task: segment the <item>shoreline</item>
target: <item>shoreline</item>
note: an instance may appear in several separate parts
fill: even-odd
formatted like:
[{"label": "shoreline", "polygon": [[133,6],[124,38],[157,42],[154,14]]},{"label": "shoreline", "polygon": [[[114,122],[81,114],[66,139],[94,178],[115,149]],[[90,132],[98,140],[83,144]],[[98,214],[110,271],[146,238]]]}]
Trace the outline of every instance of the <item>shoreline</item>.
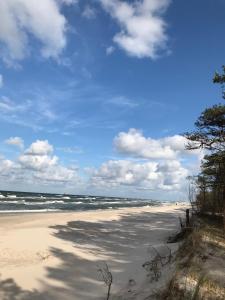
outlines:
[{"label": "shoreline", "polygon": [[62,210],[58,209],[54,210],[55,209],[37,210],[0,210],[0,215],[1,217],[5,215],[8,216],[24,215],[29,214],[58,214],[63,213],[61,214],[88,212],[108,211],[120,210],[129,209],[137,209],[154,207],[169,206],[173,206],[178,207],[182,206],[184,207],[189,206],[188,202],[182,201],[184,202],[162,202],[157,204],[141,206],[133,206],[109,208],[90,209],[76,210]]},{"label": "shoreline", "polygon": [[[146,278],[146,273],[142,265],[148,257],[148,247],[165,242],[169,235],[175,232],[179,227],[178,217],[185,209],[185,205],[170,205],[124,208],[101,210],[94,210],[74,212],[61,212],[1,214],[0,221],[0,271],[1,275],[0,288],[4,281],[10,279],[14,288],[28,295],[26,299],[38,300],[47,299],[55,300],[62,299],[69,300],[76,299],[80,300],[97,299],[104,299],[105,287],[98,277],[96,266],[106,261],[114,277],[112,293],[125,293],[129,279],[133,276],[136,283],[135,291],[141,287]],[[37,296],[33,293],[35,288]]]}]

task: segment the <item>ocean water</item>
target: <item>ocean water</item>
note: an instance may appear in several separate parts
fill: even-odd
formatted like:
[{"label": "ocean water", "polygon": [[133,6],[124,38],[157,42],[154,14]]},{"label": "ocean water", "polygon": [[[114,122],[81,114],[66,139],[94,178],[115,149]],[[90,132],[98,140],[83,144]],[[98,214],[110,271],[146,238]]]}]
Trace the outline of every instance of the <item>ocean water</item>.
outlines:
[{"label": "ocean water", "polygon": [[80,211],[102,209],[113,209],[127,207],[139,207],[159,205],[162,204],[158,201],[143,199],[128,198],[108,197],[99,196],[79,195],[54,194],[38,193],[12,192],[10,191],[0,191],[0,213],[28,212],[39,212],[62,211]]}]

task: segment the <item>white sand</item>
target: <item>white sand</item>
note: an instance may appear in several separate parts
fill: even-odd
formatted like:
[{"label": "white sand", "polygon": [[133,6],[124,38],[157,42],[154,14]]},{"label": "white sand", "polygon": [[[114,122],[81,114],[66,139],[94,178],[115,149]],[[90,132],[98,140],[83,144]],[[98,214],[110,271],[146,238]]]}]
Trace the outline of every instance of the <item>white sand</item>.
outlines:
[{"label": "white sand", "polygon": [[[102,210],[89,212],[29,214],[0,215],[0,299],[9,300],[44,300],[74,300],[105,299],[106,287],[99,279],[98,268],[106,261],[113,275],[112,293],[123,294],[129,291],[131,297],[127,296],[123,299],[142,299],[141,293],[137,296],[139,290],[143,288],[146,281],[146,272],[142,265],[149,257],[148,250],[150,246],[165,243],[169,235],[178,229],[179,225],[178,216],[184,212],[184,206],[166,205],[158,207],[132,208],[113,210]],[[132,287],[128,286],[129,279],[133,279],[135,283]]]}]

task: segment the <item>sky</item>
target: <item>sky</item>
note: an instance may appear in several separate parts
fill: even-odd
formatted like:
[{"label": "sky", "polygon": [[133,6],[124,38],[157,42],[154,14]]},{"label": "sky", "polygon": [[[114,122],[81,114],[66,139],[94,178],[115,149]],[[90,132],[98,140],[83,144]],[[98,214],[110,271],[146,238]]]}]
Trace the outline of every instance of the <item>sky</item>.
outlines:
[{"label": "sky", "polygon": [[0,7],[0,158],[0,190],[11,190],[150,198],[162,200],[181,200],[187,198],[187,188],[186,177],[198,173],[200,162],[203,156],[201,151],[192,152],[185,150],[186,139],[181,134],[194,129],[194,123],[203,109],[222,101],[220,88],[211,82],[215,71],[219,71],[224,63],[225,43],[223,38],[225,23],[225,0],[136,0],[0,0]]}]

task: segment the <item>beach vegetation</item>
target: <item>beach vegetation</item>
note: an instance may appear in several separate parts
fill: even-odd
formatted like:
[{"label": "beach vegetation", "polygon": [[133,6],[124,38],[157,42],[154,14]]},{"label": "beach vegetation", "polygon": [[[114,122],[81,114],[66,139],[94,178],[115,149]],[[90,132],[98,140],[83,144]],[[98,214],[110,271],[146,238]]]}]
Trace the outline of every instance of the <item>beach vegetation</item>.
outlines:
[{"label": "beach vegetation", "polygon": [[[195,123],[195,130],[184,134],[188,141],[185,149],[192,150],[201,149],[205,155],[201,163],[201,169],[200,173],[193,177],[190,177],[192,186],[194,182],[197,189],[195,200],[192,199],[192,208],[195,201],[195,209],[200,213],[220,217],[224,216],[224,227],[225,225],[225,105],[220,103],[205,109],[201,114]],[[221,75],[217,72],[213,78],[213,82],[221,85],[222,91],[222,98],[225,99],[225,93],[224,89],[225,79],[225,66],[223,66]]]},{"label": "beach vegetation", "polygon": [[[202,150],[203,156],[200,167],[200,172],[193,176],[188,176],[188,197],[190,201],[192,214],[189,221],[189,233],[181,236],[185,238],[180,245],[176,257],[176,270],[172,279],[165,290],[157,294],[157,299],[176,300],[186,299],[189,300],[220,300],[225,299],[225,240],[224,236],[225,232],[225,105],[220,103],[207,108],[203,111],[195,123],[195,129],[184,134],[188,141],[186,148],[188,150]],[[222,90],[222,99],[225,100],[225,66],[223,66],[221,73],[216,72],[212,82],[220,85]],[[185,224],[180,219],[181,229],[182,233],[187,226],[187,218]],[[172,238],[172,242],[177,241],[179,235]]]},{"label": "beach vegetation", "polygon": [[221,300],[225,299],[225,284],[224,280],[225,276],[225,242],[223,233],[223,229],[220,222],[211,218],[210,216],[201,217],[200,227],[196,228],[184,239],[183,243],[181,243],[176,256],[176,270],[173,277],[165,289],[157,294],[157,299],[172,300]]},{"label": "beach vegetation", "polygon": [[112,283],[113,281],[113,277],[111,271],[110,271],[108,266],[107,263],[104,263],[100,268],[99,266],[98,271],[100,276],[100,280],[104,282],[107,288],[107,293],[106,300],[109,300],[110,296]]}]

